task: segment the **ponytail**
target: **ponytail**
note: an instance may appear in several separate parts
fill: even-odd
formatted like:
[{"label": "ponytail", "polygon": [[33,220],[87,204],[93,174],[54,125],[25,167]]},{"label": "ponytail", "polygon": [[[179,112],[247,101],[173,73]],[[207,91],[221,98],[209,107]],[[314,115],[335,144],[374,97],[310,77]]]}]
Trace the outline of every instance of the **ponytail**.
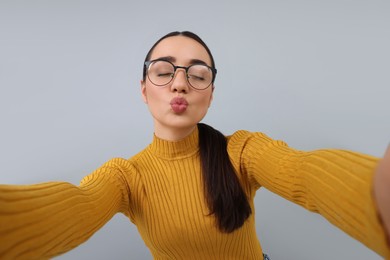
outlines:
[{"label": "ponytail", "polygon": [[201,165],[206,201],[211,214],[215,215],[218,228],[223,232],[230,233],[241,227],[252,212],[248,200],[237,176],[228,154],[226,137],[219,131],[203,123],[198,123],[199,135],[199,141]]}]

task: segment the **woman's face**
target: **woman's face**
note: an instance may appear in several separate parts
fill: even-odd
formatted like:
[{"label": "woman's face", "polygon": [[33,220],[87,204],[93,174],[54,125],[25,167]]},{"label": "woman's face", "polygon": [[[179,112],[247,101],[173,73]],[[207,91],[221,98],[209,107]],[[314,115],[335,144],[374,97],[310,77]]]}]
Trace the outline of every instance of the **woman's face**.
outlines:
[{"label": "woman's face", "polygon": [[[159,137],[167,139],[174,139],[171,134],[177,134],[177,138],[182,138],[191,131],[196,125],[206,114],[212,100],[214,86],[210,85],[206,90],[196,90],[189,85],[186,78],[186,74],[184,69],[177,69],[173,80],[168,84],[164,86],[156,86],[146,77],[145,81],[141,81],[141,87],[143,99],[148,106],[151,113],[154,119],[154,126],[155,134]],[[211,67],[211,60],[205,48],[198,42],[190,38],[183,36],[173,36],[162,40],[155,48],[152,53],[150,60],[162,58],[168,58],[175,66],[190,66],[196,61],[202,61]]]}]

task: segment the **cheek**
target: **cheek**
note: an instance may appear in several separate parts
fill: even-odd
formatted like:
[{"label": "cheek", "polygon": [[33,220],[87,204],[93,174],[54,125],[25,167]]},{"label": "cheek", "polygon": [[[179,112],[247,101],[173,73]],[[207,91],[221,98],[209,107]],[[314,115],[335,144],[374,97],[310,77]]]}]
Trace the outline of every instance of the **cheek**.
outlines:
[{"label": "cheek", "polygon": [[144,98],[149,106],[153,106],[157,104],[161,98],[161,93],[159,93],[158,89],[149,87],[146,87],[145,90],[144,94]]},{"label": "cheek", "polygon": [[206,113],[210,105],[212,96],[211,95],[210,93],[206,94],[205,94],[198,97],[198,101],[197,104],[198,104],[197,108],[200,113]]},{"label": "cheek", "polygon": [[161,99],[160,101],[157,95],[151,95],[149,96],[148,97],[148,105],[149,109],[152,113],[154,115],[160,114],[161,113],[163,109],[162,110]]}]

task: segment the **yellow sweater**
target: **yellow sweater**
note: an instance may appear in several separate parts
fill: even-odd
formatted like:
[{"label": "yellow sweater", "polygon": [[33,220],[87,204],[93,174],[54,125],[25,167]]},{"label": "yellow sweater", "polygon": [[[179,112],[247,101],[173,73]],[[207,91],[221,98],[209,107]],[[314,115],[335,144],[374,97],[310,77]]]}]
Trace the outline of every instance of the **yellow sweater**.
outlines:
[{"label": "yellow sweater", "polygon": [[[209,216],[202,188],[198,147],[198,129],[179,142],[164,141],[156,137],[146,149],[128,160],[118,158],[110,160],[90,175],[84,178],[79,186],[63,182],[52,182],[26,186],[0,185],[0,259],[22,258],[27,259],[46,258],[66,252],[85,241],[118,212],[124,213],[136,226],[155,259],[262,259],[262,250],[255,233],[255,221],[253,213],[241,228],[229,234],[222,233],[216,228],[213,216]],[[228,138],[228,152],[246,191],[252,208],[256,190],[263,187],[314,212],[318,212],[332,223],[386,258],[390,256],[383,228],[378,218],[372,195],[372,176],[378,159],[363,154],[340,150],[321,150],[310,152],[299,151],[288,147],[284,142],[273,140],[261,133],[238,131]]]}]

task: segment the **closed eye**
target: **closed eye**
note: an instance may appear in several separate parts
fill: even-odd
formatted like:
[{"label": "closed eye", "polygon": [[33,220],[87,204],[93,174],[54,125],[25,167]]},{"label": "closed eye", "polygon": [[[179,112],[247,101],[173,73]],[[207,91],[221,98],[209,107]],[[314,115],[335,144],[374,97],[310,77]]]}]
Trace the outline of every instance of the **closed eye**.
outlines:
[{"label": "closed eye", "polygon": [[173,75],[173,73],[161,73],[156,75],[159,77],[172,77]]},{"label": "closed eye", "polygon": [[194,75],[189,75],[189,77],[195,80],[204,81],[205,79],[205,78],[200,76]]}]

